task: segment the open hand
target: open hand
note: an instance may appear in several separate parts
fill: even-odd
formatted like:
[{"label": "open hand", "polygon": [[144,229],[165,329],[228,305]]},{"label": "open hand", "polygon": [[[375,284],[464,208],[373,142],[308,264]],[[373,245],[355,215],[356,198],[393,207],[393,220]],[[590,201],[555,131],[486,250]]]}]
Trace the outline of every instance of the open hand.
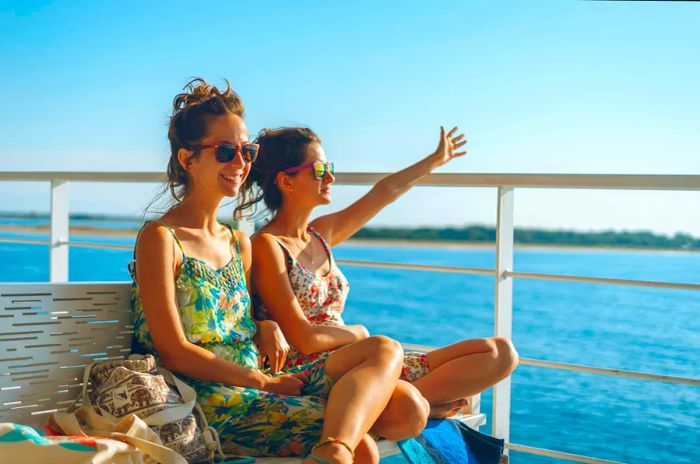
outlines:
[{"label": "open hand", "polygon": [[277,323],[271,320],[258,321],[258,331],[256,335],[256,340],[261,357],[259,365],[264,366],[266,359],[271,373],[276,373],[280,371],[284,365],[290,347],[287,341]]},{"label": "open hand", "polygon": [[437,148],[431,156],[434,158],[438,166],[442,165],[454,158],[462,156],[466,154],[467,150],[457,151],[465,145],[466,145],[467,141],[463,133],[458,133],[458,127],[454,127],[447,133],[445,133],[445,129],[441,125],[440,132],[440,140]]}]

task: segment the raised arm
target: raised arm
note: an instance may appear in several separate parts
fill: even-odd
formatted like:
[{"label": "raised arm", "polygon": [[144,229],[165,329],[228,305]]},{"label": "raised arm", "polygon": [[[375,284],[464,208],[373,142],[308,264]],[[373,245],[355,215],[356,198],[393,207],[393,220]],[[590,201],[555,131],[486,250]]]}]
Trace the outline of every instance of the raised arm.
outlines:
[{"label": "raised arm", "polygon": [[306,318],[289,282],[286,266],[286,258],[281,248],[272,234],[258,233],[253,238],[253,290],[260,298],[267,309],[271,318],[279,324],[285,336],[291,345],[304,354],[327,351],[362,339],[368,336],[365,328],[361,326],[324,326],[311,324]]},{"label": "raised arm", "polygon": [[420,161],[379,181],[371,190],[357,201],[340,211],[320,217],[312,221],[313,226],[324,236],[332,247],[346,240],[359,230],[373,217],[386,206],[394,201],[406,192],[422,178],[452,159],[466,154],[466,150],[457,151],[467,143],[462,133],[458,134],[457,126],[447,133],[441,126],[439,144],[435,151]]},{"label": "raised arm", "polygon": [[[216,356],[214,353],[188,341],[184,333],[176,299],[175,278],[176,272],[181,262],[181,257],[176,249],[173,238],[166,228],[154,222],[145,226],[136,245],[136,271],[143,308],[154,344],[163,366],[173,371],[197,379],[222,383],[230,385],[273,391],[279,391],[280,380],[272,379],[261,372],[236,365]],[[284,389],[289,385],[285,384],[281,393],[295,394],[297,387]]]}]

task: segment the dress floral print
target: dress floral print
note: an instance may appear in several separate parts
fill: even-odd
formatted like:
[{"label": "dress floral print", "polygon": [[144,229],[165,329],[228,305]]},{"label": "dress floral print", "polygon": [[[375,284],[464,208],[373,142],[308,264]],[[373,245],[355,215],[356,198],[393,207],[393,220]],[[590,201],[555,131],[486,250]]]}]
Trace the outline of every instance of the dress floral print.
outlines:
[{"label": "dress floral print", "polygon": [[[301,264],[278,239],[278,241],[287,259],[287,271],[292,289],[308,321],[318,325],[345,325],[342,314],[349,290],[349,283],[346,278],[336,264],[329,246],[323,237],[309,225],[307,230],[314,235],[321,243],[329,258],[330,264],[330,270],[325,276],[319,276]],[[405,352],[401,379],[412,382],[425,375],[429,370],[427,354],[418,352]],[[323,352],[304,355],[298,351],[291,349],[287,357],[286,366],[291,367],[299,366],[314,361],[326,358],[331,352]],[[260,299],[256,296],[254,305],[258,319],[269,319],[269,311],[265,308]]]},{"label": "dress floral print", "polygon": [[[313,446],[320,438],[327,396],[333,381],[325,374],[325,358],[306,364],[300,364],[285,372],[305,372],[309,379],[300,396],[286,396],[255,389],[184,378],[197,392],[197,399],[208,421],[218,432],[225,450],[234,454],[272,456],[298,456],[308,454]],[[183,255],[182,263],[176,277],[176,293],[184,332],[188,340],[214,353],[221,358],[247,368],[260,370],[259,351],[253,340],[256,330],[256,325],[250,314],[250,302],[238,243],[231,229],[235,245],[235,251],[230,262],[221,269],[214,269],[203,261]],[[133,280],[131,302],[134,313],[135,350],[157,355],[148,329],[134,272],[131,266]],[[182,247],[173,230],[168,229],[182,252]]]}]

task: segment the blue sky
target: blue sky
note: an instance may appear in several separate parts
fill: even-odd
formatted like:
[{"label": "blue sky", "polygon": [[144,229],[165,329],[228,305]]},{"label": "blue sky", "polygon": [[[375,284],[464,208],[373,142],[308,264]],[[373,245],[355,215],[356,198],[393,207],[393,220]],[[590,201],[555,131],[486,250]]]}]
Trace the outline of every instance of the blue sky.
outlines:
[{"label": "blue sky", "polygon": [[[700,174],[700,4],[691,2],[479,1],[244,2],[16,1],[0,1],[0,48],[2,104],[0,119],[2,170],[163,171],[167,160],[166,125],[172,98],[194,74],[220,84],[227,77],[246,102],[249,129],[301,123],[317,130],[329,156],[341,171],[392,171],[418,159],[435,147],[439,125],[459,124],[469,138],[469,155],[442,168],[438,172]],[[516,194],[516,225],[584,229],[650,229],[662,232],[686,231],[700,236],[700,193],[519,190]],[[495,222],[495,191],[491,189],[441,189],[417,188],[379,215],[373,224],[433,225]],[[71,210],[138,214],[157,186],[71,184]],[[48,186],[41,184],[0,183],[0,210],[47,210]],[[364,190],[356,187],[337,187],[332,210],[345,205]]]}]

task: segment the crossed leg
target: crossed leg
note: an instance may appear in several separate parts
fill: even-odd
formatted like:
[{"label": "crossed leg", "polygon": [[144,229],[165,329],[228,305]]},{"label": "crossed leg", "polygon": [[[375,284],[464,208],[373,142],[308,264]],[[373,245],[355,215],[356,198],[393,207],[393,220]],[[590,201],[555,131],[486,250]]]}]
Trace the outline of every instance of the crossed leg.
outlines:
[{"label": "crossed leg", "polygon": [[[386,337],[374,336],[336,350],[326,359],[326,373],[334,383],[327,400],[323,426],[321,434],[322,439],[332,437],[338,441],[328,443],[314,450],[313,455],[317,458],[335,463],[348,463],[352,461],[348,447],[364,457],[369,457],[371,462],[377,454],[376,445],[366,434],[388,404],[398,381],[403,351],[398,343]],[[304,464],[312,464],[314,459],[306,458]]]},{"label": "crossed leg", "polygon": [[511,341],[501,337],[466,340],[429,352],[427,356],[430,370],[427,374],[412,383],[428,401],[431,406],[431,417],[444,417],[453,413],[464,404],[469,397],[479,393],[510,375],[518,365],[518,355]]}]

